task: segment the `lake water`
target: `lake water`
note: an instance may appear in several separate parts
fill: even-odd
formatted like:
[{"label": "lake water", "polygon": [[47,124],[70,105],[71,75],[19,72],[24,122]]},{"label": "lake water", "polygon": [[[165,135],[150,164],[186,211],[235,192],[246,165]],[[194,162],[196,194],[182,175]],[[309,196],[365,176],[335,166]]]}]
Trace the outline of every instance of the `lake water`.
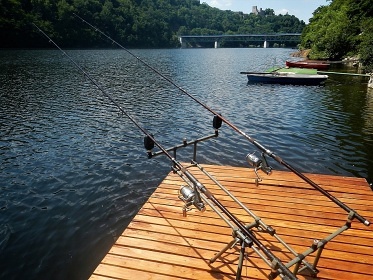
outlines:
[{"label": "lake water", "polygon": [[[58,50],[2,50],[0,76],[0,279],[87,279],[114,242],[149,196],[170,170],[170,162],[165,156],[148,160],[143,145],[143,133],[124,115]],[[363,177],[371,182],[373,178],[373,91],[367,89],[367,78],[331,75],[324,86],[310,86],[246,85],[247,78],[239,71],[262,71],[275,65],[283,65],[293,50],[285,49],[175,49],[171,50],[131,50],[137,55],[208,106],[224,115],[228,120],[302,172],[308,172]],[[184,137],[191,140],[213,133],[211,113],[159,77],[123,50],[72,50],[67,52],[80,65],[143,127],[153,134],[158,141],[166,147],[181,143]],[[254,146],[223,123],[218,138],[202,143],[199,147],[197,158],[199,162],[222,165],[247,166],[244,156],[255,151]],[[190,161],[192,150],[188,148],[178,154],[180,161]],[[278,164],[268,160],[275,169],[285,169]],[[355,71],[348,67],[338,71]]]}]

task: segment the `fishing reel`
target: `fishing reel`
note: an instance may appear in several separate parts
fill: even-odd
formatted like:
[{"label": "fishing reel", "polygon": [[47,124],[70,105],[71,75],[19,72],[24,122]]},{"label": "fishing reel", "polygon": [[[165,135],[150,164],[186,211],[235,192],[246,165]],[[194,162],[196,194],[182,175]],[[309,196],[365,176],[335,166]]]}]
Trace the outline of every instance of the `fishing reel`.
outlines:
[{"label": "fishing reel", "polygon": [[183,216],[186,217],[186,213],[191,210],[191,206],[192,206],[196,207],[199,211],[204,212],[206,208],[204,203],[201,199],[199,192],[188,186],[182,186],[179,190],[179,199],[183,201],[185,204],[182,209],[183,209]]},{"label": "fishing reel", "polygon": [[260,169],[268,175],[270,175],[272,171],[272,167],[270,166],[269,166],[264,153],[262,151],[261,156],[261,158],[257,157],[255,154],[255,152],[252,153],[247,155],[246,158],[247,162],[254,168],[254,171],[257,177],[255,180],[256,185],[258,185],[262,180],[257,171]]}]

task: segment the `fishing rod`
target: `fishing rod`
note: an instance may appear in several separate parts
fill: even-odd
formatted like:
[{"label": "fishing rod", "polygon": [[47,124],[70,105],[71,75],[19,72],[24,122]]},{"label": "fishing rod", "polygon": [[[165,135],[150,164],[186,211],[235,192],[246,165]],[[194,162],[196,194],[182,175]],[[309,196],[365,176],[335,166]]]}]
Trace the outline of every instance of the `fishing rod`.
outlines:
[{"label": "fishing rod", "polygon": [[353,212],[355,218],[365,225],[367,226],[371,225],[369,221],[348,206],[332,195],[327,191],[299,171],[273,152],[265,147],[257,141],[217,112],[189,93],[171,79],[166,76],[154,67],[149,64],[116,41],[109,36],[98,28],[94,26],[81,17],[74,13],[73,13],[75,17],[79,18],[83,22],[115,44],[121,48],[157,74],[172,85],[174,86],[197,103],[216,116],[220,119],[235,131],[241,135],[245,138],[265,154],[272,158],[279,163],[283,165],[314,188],[320,192],[330,200],[336,204],[348,213]]},{"label": "fishing rod", "polygon": [[[269,259],[272,264],[272,269],[269,275],[269,279],[274,279],[279,275],[283,275],[283,279],[290,280],[298,280],[298,278],[290,271],[288,267],[284,264],[259,240],[250,229],[246,228],[244,224],[235,216],[201,183],[179,162],[153,137],[153,135],[146,130],[125,110],[114,100],[110,94],[106,92],[104,88],[68,54],[41,29],[33,22],[34,27],[40,32],[76,66],[108,99],[140,129],[145,134],[144,145],[147,149],[151,149],[155,145],[170,159],[174,166],[173,167],[174,171],[178,173],[181,172],[192,183],[196,190],[202,193],[220,209],[237,227],[244,236],[243,241],[247,246],[251,247],[255,244],[264,254]],[[193,197],[197,200],[193,204],[198,210],[202,211],[204,210],[204,206],[199,195],[198,194]],[[214,119],[214,127],[217,129],[221,121]]]}]

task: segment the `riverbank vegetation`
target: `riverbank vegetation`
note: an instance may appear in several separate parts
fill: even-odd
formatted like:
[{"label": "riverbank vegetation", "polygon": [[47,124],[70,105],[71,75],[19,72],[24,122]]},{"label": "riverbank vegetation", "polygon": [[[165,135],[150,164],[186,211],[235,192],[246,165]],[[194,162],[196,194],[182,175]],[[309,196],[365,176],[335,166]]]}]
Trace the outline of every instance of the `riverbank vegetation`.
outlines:
[{"label": "riverbank vegetation", "polygon": [[[50,47],[43,37],[38,35],[31,23],[35,23],[65,47],[74,48],[87,48],[108,47],[108,43],[102,40],[99,33],[90,29],[75,17],[74,13],[78,14],[127,47],[132,48],[167,48],[179,46],[178,35],[245,34],[296,33],[302,33],[301,42],[301,49],[310,49],[309,58],[314,59],[322,59],[339,60],[348,56],[358,56],[363,65],[372,72],[373,68],[373,6],[370,0],[326,0],[326,5],[320,7],[315,11],[308,25],[292,15],[275,15],[274,10],[267,8],[262,15],[246,14],[241,12],[223,11],[196,0],[32,0],[2,0],[0,12],[0,48],[31,48]],[[244,46],[242,43],[222,42],[220,47],[233,47]]]},{"label": "riverbank vegetation", "polygon": [[310,59],[323,59],[338,60],[350,56],[358,56],[360,61],[369,71],[373,71],[373,6],[371,0],[332,0],[328,5],[319,7],[314,13],[309,23],[302,32],[301,43],[302,48],[311,50],[308,55]]},{"label": "riverbank vegetation", "polygon": [[163,48],[179,46],[178,35],[241,34],[294,33],[301,33],[305,26],[304,22],[291,15],[275,15],[273,9],[264,9],[264,15],[245,14],[241,12],[224,11],[211,7],[204,3],[200,4],[200,0],[55,0],[2,0],[0,12],[0,48],[17,48],[40,47],[48,46],[43,38],[36,32],[31,23],[35,23],[65,47],[85,48],[104,47],[108,46],[97,32],[92,31],[72,14],[75,13],[97,26],[103,31],[127,47],[146,48]]}]

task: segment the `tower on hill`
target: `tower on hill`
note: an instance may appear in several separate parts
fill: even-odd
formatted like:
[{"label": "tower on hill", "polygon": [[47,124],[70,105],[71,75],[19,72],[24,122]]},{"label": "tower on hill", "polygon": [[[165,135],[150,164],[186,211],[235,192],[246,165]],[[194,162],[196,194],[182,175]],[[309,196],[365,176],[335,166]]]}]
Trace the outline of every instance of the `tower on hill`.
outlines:
[{"label": "tower on hill", "polygon": [[258,11],[258,9],[257,6],[253,6],[252,9],[252,13],[256,15],[264,15],[264,12],[261,7]]}]

